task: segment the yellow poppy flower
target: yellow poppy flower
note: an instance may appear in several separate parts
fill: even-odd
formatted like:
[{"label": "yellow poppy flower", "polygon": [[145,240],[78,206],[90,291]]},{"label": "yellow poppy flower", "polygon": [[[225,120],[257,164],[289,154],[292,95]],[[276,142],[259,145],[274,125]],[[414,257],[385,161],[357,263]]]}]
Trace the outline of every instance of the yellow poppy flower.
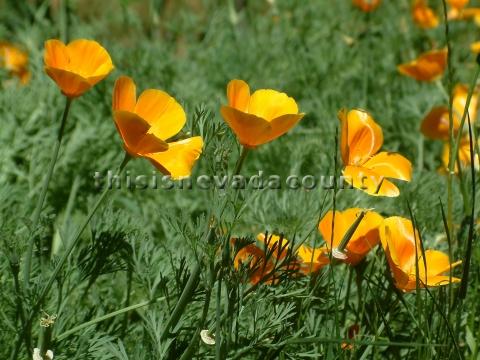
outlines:
[{"label": "yellow poppy flower", "polygon": [[[423,120],[421,126],[422,133],[427,137],[433,139],[448,140],[449,136],[449,111],[447,106],[440,106],[432,109]],[[455,87],[453,91],[453,129],[455,134],[458,133],[460,126],[464,110],[466,106],[469,89],[468,86],[460,84]],[[474,91],[471,98],[468,111],[469,118],[472,124],[476,121],[478,106],[478,92]],[[468,117],[467,116],[465,124],[467,124]]]},{"label": "yellow poppy flower", "polygon": [[412,167],[409,160],[397,153],[383,152],[378,152],[383,144],[383,133],[381,128],[373,119],[370,114],[363,110],[355,109],[348,111],[344,109],[340,111],[338,116],[341,123],[341,153],[343,162],[345,167],[343,173],[346,181],[356,188],[362,190],[371,195],[380,196],[395,197],[399,195],[399,189],[391,182],[386,178],[392,178],[410,182],[412,174]]},{"label": "yellow poppy flower", "polygon": [[381,0],[353,0],[353,4],[360,9],[365,12],[371,12],[375,10],[381,3]]},{"label": "yellow poppy flower", "polygon": [[[375,247],[380,242],[378,229],[383,220],[382,216],[373,211],[367,211],[352,235],[347,245],[342,253],[346,257],[338,259],[352,265],[355,265],[362,261],[371,249]],[[326,244],[328,250],[332,249],[334,250],[338,248],[347,232],[357,219],[360,213],[365,210],[358,208],[351,208],[344,211],[331,211],[327,212],[320,222],[318,228]],[[333,225],[333,237],[332,234],[332,223]]]},{"label": "yellow poppy flower", "polygon": [[422,54],[416,59],[410,62],[399,65],[397,70],[402,74],[411,77],[418,81],[434,81],[442,76],[447,66],[447,56],[448,52],[445,48],[440,50],[433,50]]},{"label": "yellow poppy flower", "polygon": [[262,89],[256,91],[250,96],[250,89],[247,83],[241,80],[231,80],[227,87],[227,91],[228,105],[221,107],[221,113],[224,119],[236,135],[242,145],[248,148],[253,148],[271,141],[286,133],[300,121],[305,114],[298,112],[298,107],[294,99],[288,96],[284,93],[269,89]]},{"label": "yellow poppy flower", "polygon": [[[457,160],[455,164],[454,171],[456,173],[458,173],[458,163],[460,163],[461,169],[470,168],[471,164],[471,157],[469,136],[464,136],[460,141]],[[442,154],[442,162],[445,170],[448,169],[450,154],[450,146],[448,142],[445,141]],[[474,167],[478,171],[480,167],[479,154],[475,153]],[[473,149],[475,152],[475,143],[473,143]],[[441,169],[441,174],[445,171]]]},{"label": "yellow poppy flower", "polygon": [[124,143],[125,150],[133,157],[145,157],[163,173],[169,175],[175,179],[187,177],[191,174],[192,167],[202,152],[203,140],[199,136],[176,141],[167,141],[179,133],[186,121],[186,116],[183,109],[174,98],[162,91],[154,89],[146,90],[136,99],[136,85],[131,78],[122,75],[115,83],[113,94],[113,113],[116,126]]},{"label": "yellow poppy flower", "polygon": [[[450,263],[448,256],[442,252],[434,250],[426,250],[424,259],[420,245],[418,231],[414,229],[410,220],[400,217],[395,216],[385,219],[380,227],[380,236],[394,280],[395,286],[400,289],[406,291],[410,291],[416,289],[417,285],[417,266],[418,268],[418,279],[419,287],[433,287],[447,285],[450,281],[450,277],[445,274],[462,262]],[[460,279],[452,277],[452,283],[460,282]]]},{"label": "yellow poppy flower", "polygon": [[414,0],[412,7],[412,17],[416,25],[423,29],[429,29],[437,27],[439,24],[439,19],[438,17],[431,7],[429,7],[426,0]]},{"label": "yellow poppy flower", "polygon": [[67,45],[58,40],[50,40],[46,41],[44,59],[46,73],[52,78],[61,90],[64,95],[70,98],[74,98],[80,96],[106,77],[114,68],[112,61],[107,51],[98,43],[91,40],[80,39],[71,42]]},{"label": "yellow poppy flower", "polygon": [[28,67],[28,54],[17,47],[7,42],[0,42],[0,66],[6,69],[12,75],[18,77],[21,83],[25,85],[29,82],[31,76]]}]

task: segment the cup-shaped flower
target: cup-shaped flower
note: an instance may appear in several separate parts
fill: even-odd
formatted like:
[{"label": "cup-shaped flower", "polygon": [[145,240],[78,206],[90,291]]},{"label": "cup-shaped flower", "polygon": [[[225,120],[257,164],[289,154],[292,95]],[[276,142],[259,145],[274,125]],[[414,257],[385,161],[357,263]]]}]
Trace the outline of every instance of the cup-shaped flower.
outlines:
[{"label": "cup-shaped flower", "polygon": [[[460,163],[460,168],[463,169],[470,168],[471,164],[471,154],[469,135],[461,138],[458,149],[458,153],[457,160],[454,167],[454,172],[458,173],[459,168],[458,166]],[[442,174],[447,170],[449,166],[450,152],[450,146],[448,142],[445,142],[443,148],[442,157],[443,169],[439,169]],[[473,143],[474,159],[474,167],[477,172],[480,168],[480,163],[479,154],[475,153],[477,144]]]},{"label": "cup-shaped flower", "polygon": [[439,19],[437,15],[431,7],[429,7],[426,0],[414,0],[412,7],[412,17],[415,24],[419,27],[423,29],[429,29],[437,27],[439,24]]},{"label": "cup-shaped flower", "polygon": [[410,182],[412,174],[412,166],[409,160],[397,153],[383,152],[378,152],[383,144],[383,133],[381,128],[366,111],[357,109],[349,110],[344,109],[340,111],[338,116],[341,123],[341,153],[344,166],[343,174],[346,181],[356,188],[362,190],[371,195],[380,196],[395,197],[399,195],[399,190],[388,178],[396,179]]},{"label": "cup-shaped flower", "polygon": [[145,90],[137,99],[135,82],[130,78],[122,75],[116,80],[113,93],[113,113],[116,126],[124,143],[125,150],[133,157],[145,157],[159,170],[175,179],[187,177],[191,174],[192,168],[202,151],[203,141],[199,136],[173,141],[169,140],[178,134],[185,124],[186,116],[183,109],[174,98],[162,91],[154,89]]},{"label": "cup-shaped flower", "polygon": [[221,106],[221,113],[225,121],[236,135],[242,145],[248,148],[254,148],[258,146],[269,142],[279,137],[287,132],[297,124],[305,114],[299,112],[295,100],[284,93],[269,89],[262,89],[250,94],[250,89],[247,83],[241,80],[231,80],[227,87],[227,91],[228,105]]},{"label": "cup-shaped flower", "polygon": [[21,84],[27,84],[30,79],[31,74],[28,68],[28,54],[16,46],[7,42],[0,42],[0,66],[8,71],[11,75],[15,76],[19,79]]},{"label": "cup-shaped flower", "polygon": [[[422,133],[428,138],[436,140],[448,140],[449,136],[449,111],[447,106],[439,106],[432,109],[423,120],[421,126]],[[459,84],[454,88],[453,95],[453,102],[452,106],[453,114],[453,127],[454,135],[458,133],[463,115],[466,106],[469,89],[466,85]],[[477,117],[478,103],[478,92],[476,91],[472,94],[465,123],[466,127],[469,119],[472,124],[476,121]]]},{"label": "cup-shaped flower", "polygon": [[373,211],[368,211],[358,208],[352,208],[342,211],[328,211],[319,223],[318,228],[324,240],[329,251],[338,249],[345,237],[349,232],[352,226],[354,226],[358,217],[364,211],[366,212],[348,241],[345,248],[339,251],[344,257],[337,257],[337,259],[352,265],[356,265],[365,258],[369,251],[380,243],[379,232],[379,227],[383,220],[382,216]]},{"label": "cup-shaped flower", "polygon": [[365,12],[371,12],[375,10],[381,3],[381,0],[353,0],[353,5]]},{"label": "cup-shaped flower", "polygon": [[[423,253],[420,244],[420,239],[418,230],[414,228],[411,221],[402,217],[394,216],[385,219],[380,227],[380,238],[388,260],[389,266],[393,276],[395,286],[400,289],[406,291],[416,290],[417,286],[417,282],[420,288],[441,286],[450,283],[450,276],[445,274],[462,262],[460,261],[451,264],[447,255],[442,252],[434,250],[427,250]],[[454,283],[461,280],[452,276],[451,281]]]},{"label": "cup-shaped flower", "polygon": [[81,39],[75,40],[66,45],[62,42],[58,40],[53,39],[46,41],[44,57],[45,71],[55,82],[61,90],[64,95],[70,98],[74,98],[80,96],[106,77],[114,68],[112,61],[108,53],[97,41]]},{"label": "cup-shaped flower", "polygon": [[447,66],[447,56],[448,52],[445,48],[440,50],[433,50],[422,54],[416,59],[410,62],[399,65],[397,70],[402,74],[411,77],[418,81],[423,81],[428,82],[436,80],[442,76]]}]

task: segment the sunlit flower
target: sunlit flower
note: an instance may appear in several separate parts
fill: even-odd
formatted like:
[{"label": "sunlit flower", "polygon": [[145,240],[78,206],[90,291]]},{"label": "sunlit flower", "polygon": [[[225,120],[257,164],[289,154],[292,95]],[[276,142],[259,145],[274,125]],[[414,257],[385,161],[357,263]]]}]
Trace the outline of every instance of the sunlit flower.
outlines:
[{"label": "sunlit flower", "polygon": [[470,46],[470,50],[475,54],[480,54],[480,41],[475,41],[477,42],[473,42]]},{"label": "sunlit flower", "polygon": [[286,133],[300,121],[305,114],[298,112],[298,107],[294,99],[288,96],[284,93],[269,89],[262,89],[250,94],[250,89],[247,83],[241,80],[233,80],[228,83],[227,91],[228,105],[221,107],[221,113],[226,122],[237,136],[241,144],[248,148],[253,148],[271,141]]},{"label": "sunlit flower", "polygon": [[473,20],[476,25],[480,27],[480,8],[476,7],[471,7],[467,8],[461,8],[463,9],[452,8],[448,13],[448,19],[451,20],[462,20],[466,21]]},{"label": "sunlit flower", "polygon": [[460,10],[464,8],[469,2],[469,0],[447,0],[447,3],[452,7],[458,10]]},{"label": "sunlit flower", "polygon": [[107,51],[98,43],[91,40],[80,39],[71,42],[67,45],[58,40],[50,40],[46,41],[44,59],[46,73],[55,81],[65,96],[72,98],[78,97],[84,93],[107,76],[114,68],[112,61]]},{"label": "sunlit flower", "polygon": [[267,261],[265,254],[265,252],[254,244],[248,244],[240,249],[235,256],[234,261],[234,269],[239,270],[242,266],[246,266],[249,270],[249,278],[250,282],[254,285],[271,278],[271,272],[273,271],[274,265],[271,261]]},{"label": "sunlit flower", "polygon": [[442,49],[440,50],[433,50],[422,54],[416,59],[410,62],[399,65],[398,70],[400,73],[413,78],[419,81],[434,81],[442,76],[447,66],[447,49]]},{"label": "sunlit flower", "polygon": [[[458,152],[457,160],[455,164],[454,171],[456,173],[458,173],[458,163],[460,163],[461,169],[470,168],[471,164],[471,158],[470,143],[469,136],[464,136],[460,141]],[[450,146],[448,142],[445,141],[442,154],[442,161],[444,169],[448,169],[449,164],[450,152]],[[475,143],[473,143],[474,157],[474,168],[478,171],[480,167],[479,154],[475,153]],[[444,172],[443,170],[440,172]]]},{"label": "sunlit flower", "polygon": [[[351,265],[355,265],[362,261],[371,249],[375,247],[380,242],[378,229],[381,224],[383,219],[381,215],[373,211],[367,211],[350,238],[345,248],[342,252],[345,256],[339,259]],[[328,249],[337,249],[340,245],[345,236],[363,210],[359,208],[351,208],[343,211],[328,211],[320,222],[318,228],[325,242]],[[332,227],[333,229],[333,237],[332,234]]]},{"label": "sunlit flower", "polygon": [[27,53],[23,51],[14,45],[7,42],[0,42],[0,67],[4,68],[12,75],[18,77],[18,78],[22,84],[27,84],[30,79],[31,75],[28,69],[28,57]]},{"label": "sunlit flower", "polygon": [[124,143],[125,150],[133,157],[145,157],[163,173],[169,175],[175,179],[187,177],[191,174],[192,168],[202,151],[203,143],[202,138],[198,136],[180,140],[170,140],[180,132],[186,122],[186,116],[183,109],[174,98],[162,91],[154,89],[147,89],[136,99],[136,85],[130,77],[122,76],[116,81],[113,93],[113,110],[115,123]]},{"label": "sunlit flower", "polygon": [[428,29],[437,27],[439,23],[439,19],[437,15],[431,7],[429,7],[426,0],[414,0],[412,7],[412,17],[416,25],[424,29]]},{"label": "sunlit flower", "polygon": [[396,153],[384,152],[378,152],[383,144],[383,133],[381,128],[366,111],[357,109],[349,110],[344,109],[339,112],[339,119],[341,123],[341,153],[343,162],[345,167],[343,173],[345,180],[354,187],[362,190],[371,195],[382,196],[395,197],[399,195],[399,190],[388,178],[410,181],[412,174],[412,167],[410,161],[401,155]]},{"label": "sunlit flower", "polygon": [[365,12],[369,12],[373,11],[381,4],[381,0],[353,0],[353,4],[360,9]]},{"label": "sunlit flower", "polygon": [[[442,252],[434,250],[426,250],[423,257],[418,230],[414,229],[410,220],[396,216],[385,219],[380,228],[380,236],[394,280],[395,286],[400,289],[406,291],[417,289],[417,280],[420,288],[447,285],[450,281],[450,276],[446,275],[450,270],[459,265],[461,261],[450,263],[448,256]],[[452,282],[455,283],[461,280],[452,276]]]},{"label": "sunlit flower", "polygon": [[[440,106],[432,109],[422,121],[421,128],[422,133],[428,138],[442,140],[448,140],[449,136],[449,111],[447,106]],[[466,106],[469,90],[467,86],[460,84],[455,87],[453,93],[453,129],[455,134],[458,133],[463,115]],[[478,106],[478,92],[474,91],[471,98],[468,111],[468,116],[465,121],[466,125],[469,119],[472,124],[476,121]]]}]

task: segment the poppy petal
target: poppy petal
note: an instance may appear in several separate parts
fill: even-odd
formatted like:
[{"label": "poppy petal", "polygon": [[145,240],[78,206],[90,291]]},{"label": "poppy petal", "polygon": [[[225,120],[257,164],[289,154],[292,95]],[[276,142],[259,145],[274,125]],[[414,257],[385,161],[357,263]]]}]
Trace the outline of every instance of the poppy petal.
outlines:
[{"label": "poppy petal", "polygon": [[58,40],[53,39],[45,41],[45,45],[44,62],[46,67],[67,70],[69,69],[69,65],[70,59],[66,47],[64,43]]},{"label": "poppy petal", "polygon": [[400,192],[396,185],[389,181],[384,176],[364,167],[356,166],[346,166],[342,173],[346,182],[350,184],[354,187],[363,191],[370,195],[377,196],[395,197],[399,196]]},{"label": "poppy petal", "polygon": [[239,139],[240,143],[248,147],[255,147],[262,144],[263,137],[270,129],[270,125],[268,121],[251,114],[244,113],[234,108],[227,106],[222,106],[221,113],[226,122]]},{"label": "poppy petal", "polygon": [[194,137],[174,142],[168,143],[168,150],[162,152],[147,154],[143,155],[147,158],[163,173],[170,176],[174,179],[181,179],[190,176],[194,164],[202,152],[203,142],[202,137]]},{"label": "poppy petal", "polygon": [[[447,140],[449,136],[449,112],[448,108],[443,106],[439,106],[432,109],[426,116],[423,120],[421,126],[421,132],[427,137],[431,139],[437,140]],[[455,120],[458,119],[454,117],[454,128],[458,129],[459,125]]]},{"label": "poppy petal", "polygon": [[283,115],[292,114],[298,114],[298,107],[294,99],[284,93],[269,89],[262,89],[254,92],[250,97],[249,110],[248,112],[260,118],[270,121]]},{"label": "poppy petal", "polygon": [[108,75],[114,68],[111,58],[107,51],[98,42],[91,40],[79,39],[71,42],[66,46],[67,51],[70,60],[69,69],[85,78],[89,79],[92,84],[92,86]]},{"label": "poppy petal", "polygon": [[392,178],[401,180],[406,181],[410,181],[412,177],[412,165],[410,161],[401,155],[397,153],[384,152],[380,152],[368,160],[363,166],[387,178]]},{"label": "poppy petal", "polygon": [[114,111],[120,110],[125,111],[134,112],[136,101],[136,87],[134,81],[130,77],[124,76],[120,76],[116,81],[114,86],[113,95],[112,107]]},{"label": "poppy petal", "polygon": [[183,109],[174,98],[165,92],[154,89],[150,89],[144,91],[139,97],[135,107],[135,113],[147,121],[151,126],[150,132],[159,138],[166,140],[177,134],[182,129],[186,122],[186,116]]},{"label": "poppy petal", "polygon": [[411,77],[419,81],[434,81],[443,75],[447,65],[447,55],[448,53],[446,49],[436,50],[427,52],[421,55],[416,59],[410,62],[399,65],[397,70],[402,74]]},{"label": "poppy petal", "polygon": [[274,119],[270,122],[270,131],[266,131],[262,140],[262,144],[273,140],[285,134],[292,128],[303,118],[304,114],[300,113],[301,114],[289,114],[278,117]]},{"label": "poppy petal", "polygon": [[59,87],[64,95],[68,97],[73,98],[77,97],[81,95],[93,86],[84,78],[76,74],[69,71],[56,68],[44,67],[46,72],[55,82]]},{"label": "poppy petal", "polygon": [[231,107],[243,112],[248,112],[249,103],[250,99],[250,89],[248,85],[245,81],[235,79],[230,81],[227,87],[227,91],[228,105]]}]

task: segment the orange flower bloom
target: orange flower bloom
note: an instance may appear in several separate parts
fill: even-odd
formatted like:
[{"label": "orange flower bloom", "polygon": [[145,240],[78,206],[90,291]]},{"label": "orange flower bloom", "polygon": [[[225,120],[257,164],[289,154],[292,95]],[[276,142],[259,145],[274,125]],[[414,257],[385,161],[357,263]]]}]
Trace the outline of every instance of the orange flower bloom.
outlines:
[{"label": "orange flower bloom", "polygon": [[270,273],[272,272],[274,266],[272,262],[266,260],[265,254],[263,250],[258,247],[254,244],[249,244],[238,251],[234,259],[234,267],[237,271],[243,266],[248,266],[250,282],[254,285],[262,281],[268,282],[271,277]]},{"label": "orange flower bloom", "polygon": [[253,148],[271,141],[286,133],[300,121],[305,114],[298,112],[298,107],[294,99],[283,93],[268,89],[257,90],[251,96],[248,84],[241,80],[233,80],[228,83],[227,91],[228,105],[221,107],[221,113],[226,122],[237,136],[241,144],[248,148]]},{"label": "orange flower bloom", "polygon": [[339,118],[342,126],[341,133],[341,151],[343,162],[345,166],[343,173],[346,181],[356,188],[362,190],[371,195],[378,196],[382,196],[395,197],[399,195],[399,189],[391,182],[386,178],[392,178],[407,181],[411,181],[412,171],[412,167],[409,160],[397,153],[383,152],[378,153],[383,143],[383,133],[381,128],[366,111],[356,109],[348,111],[344,109],[339,112]]},{"label": "orange flower bloom", "polygon": [[113,110],[115,123],[124,143],[125,150],[133,157],[145,157],[163,173],[169,175],[175,179],[187,177],[191,174],[192,167],[202,152],[203,140],[199,136],[176,141],[167,141],[179,133],[185,124],[186,118],[185,112],[175,99],[163,91],[152,89],[146,90],[136,99],[136,85],[131,78],[122,75],[115,83],[113,94]]},{"label": "orange flower bloom", "polygon": [[[471,164],[471,157],[469,136],[466,136],[461,139],[460,144],[458,150],[458,157],[454,168],[454,172],[458,174],[458,163],[460,163],[461,169],[470,168]],[[444,169],[448,169],[449,160],[450,156],[450,147],[448,142],[445,141],[442,154],[442,161]],[[479,154],[475,153],[474,158],[474,166],[477,172],[480,168]],[[473,143],[473,149],[475,152],[475,143]],[[442,168],[441,172],[444,172]]]},{"label": "orange flower bloom", "polygon": [[434,81],[443,75],[447,65],[447,49],[442,49],[440,50],[432,50],[421,55],[416,59],[410,62],[399,65],[398,70],[400,73],[413,78],[419,81]]},{"label": "orange flower bloom", "polygon": [[447,3],[452,7],[458,10],[460,10],[464,8],[469,2],[469,0],[447,0]]},{"label": "orange flower bloom", "polygon": [[472,8],[465,8],[461,9],[453,8],[449,11],[448,16],[449,20],[466,20],[464,21],[473,20],[476,24],[478,26],[480,26],[480,8],[476,8],[470,7]]},{"label": "orange flower bloom", "polygon": [[473,43],[470,46],[470,50],[475,54],[480,54],[480,41],[477,41]]},{"label": "orange flower bloom", "polygon": [[428,29],[437,27],[439,23],[438,17],[435,13],[432,8],[430,8],[425,0],[414,0],[412,8],[412,17],[416,25],[423,29]]},{"label": "orange flower bloom", "polygon": [[50,40],[46,41],[44,59],[46,73],[52,78],[59,87],[64,95],[70,98],[78,97],[84,93],[107,76],[114,68],[112,61],[108,53],[101,45],[94,41],[90,40],[80,39],[71,42],[67,45],[58,40]]},{"label": "orange flower bloom", "polygon": [[[383,220],[382,216],[373,211],[367,211],[349,240],[347,246],[341,254],[345,258],[338,257],[338,259],[352,265],[356,265],[365,258],[368,252],[380,242],[379,233],[378,229]],[[344,211],[331,211],[327,212],[320,222],[318,228],[327,245],[327,249],[337,249],[348,231],[363,210],[358,208],[351,208]],[[332,234],[332,223],[333,225],[333,237]],[[337,254],[334,250],[333,255]]]},{"label": "orange flower bloom", "polygon": [[[448,140],[449,136],[449,111],[447,107],[443,106],[439,106],[432,109],[422,121],[421,128],[422,133],[427,137],[433,139]],[[453,129],[455,134],[458,133],[460,127],[461,121],[466,104],[469,90],[468,86],[460,84],[455,87],[453,91]],[[475,91],[472,96],[469,106],[468,115],[472,124],[476,121],[478,106],[478,92]],[[467,116],[465,124],[467,124],[468,117]]]},{"label": "orange flower bloom", "polygon": [[[450,281],[450,277],[444,274],[460,264],[461,260],[451,264],[447,255],[439,251],[433,250],[426,250],[423,258],[418,231],[414,229],[410,220],[396,216],[385,219],[380,228],[380,238],[387,257],[388,262],[393,275],[395,286],[400,289],[406,291],[416,290],[417,279],[421,288],[447,285]],[[452,276],[452,282],[455,283],[461,280]],[[417,267],[418,269],[418,280],[417,277]]]},{"label": "orange flower bloom", "polygon": [[17,47],[9,43],[5,42],[0,42],[0,67],[3,67],[13,75],[19,78],[21,84],[28,84],[31,75],[28,69],[28,55]]},{"label": "orange flower bloom", "polygon": [[360,9],[365,12],[371,12],[375,10],[381,3],[381,0],[353,0],[353,4]]}]

